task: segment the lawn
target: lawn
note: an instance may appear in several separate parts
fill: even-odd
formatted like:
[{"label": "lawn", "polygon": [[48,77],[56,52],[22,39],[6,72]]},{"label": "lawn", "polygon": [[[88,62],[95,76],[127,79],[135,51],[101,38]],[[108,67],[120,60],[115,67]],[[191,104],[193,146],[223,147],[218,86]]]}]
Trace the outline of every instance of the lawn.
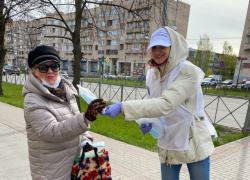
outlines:
[{"label": "lawn", "polygon": [[[149,135],[143,135],[140,131],[137,124],[134,122],[125,121],[122,115],[113,120],[112,118],[100,115],[95,122],[92,123],[91,127],[91,131],[110,137],[114,139],[122,141],[126,143],[141,147],[152,151],[156,151],[157,147],[156,140]],[[23,98],[21,94],[22,92],[22,86],[13,84],[3,83],[4,95],[3,97],[0,97],[0,101],[19,107],[23,108]],[[246,134],[239,132],[233,132],[226,130],[220,126],[216,127],[219,137],[218,139],[214,141],[215,146],[217,146],[242,138],[246,136]],[[86,110],[87,106],[82,100],[81,103],[81,111]]]}]

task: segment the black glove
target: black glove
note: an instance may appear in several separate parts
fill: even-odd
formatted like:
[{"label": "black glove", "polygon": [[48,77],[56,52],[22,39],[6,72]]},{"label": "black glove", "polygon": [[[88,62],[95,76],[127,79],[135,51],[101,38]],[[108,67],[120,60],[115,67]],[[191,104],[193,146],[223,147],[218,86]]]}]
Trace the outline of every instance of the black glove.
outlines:
[{"label": "black glove", "polygon": [[103,99],[96,99],[92,101],[88,106],[87,110],[85,114],[85,116],[89,121],[93,121],[96,120],[96,116],[99,115],[97,114],[102,112],[102,111],[106,106],[105,100],[104,102]]}]

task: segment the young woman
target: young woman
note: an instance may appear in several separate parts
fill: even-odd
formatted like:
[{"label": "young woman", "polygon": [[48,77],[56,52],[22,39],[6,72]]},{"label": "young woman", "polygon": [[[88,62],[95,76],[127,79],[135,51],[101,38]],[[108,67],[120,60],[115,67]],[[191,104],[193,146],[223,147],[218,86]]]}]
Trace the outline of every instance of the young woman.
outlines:
[{"label": "young woman", "polygon": [[83,134],[84,138],[93,138],[86,132],[88,131],[89,121],[94,121],[98,113],[100,113],[105,106],[105,104],[102,99],[98,99],[91,102],[87,109],[86,113],[80,113],[76,101],[77,92],[71,83],[60,76],[60,58],[57,52],[53,47],[47,46],[38,46],[28,54],[28,64],[31,70],[31,72],[23,88],[24,102],[24,114],[26,122],[26,128],[28,141],[29,157],[32,178],[35,180],[39,179],[54,180],[69,180],[71,177],[71,169],[74,158],[80,150],[79,143],[79,135]]},{"label": "young woman", "polygon": [[[184,38],[178,33],[168,27],[162,27],[153,32],[149,43],[148,50],[151,54],[151,59],[149,62],[150,67],[147,72],[146,83],[148,90],[148,95],[149,99],[139,100],[125,101],[121,103],[117,103],[109,106],[104,114],[115,117],[122,112],[127,120],[133,120],[141,118],[154,118],[156,122],[163,119],[162,127],[165,131],[158,139],[158,151],[161,164],[161,174],[163,180],[178,180],[180,170],[183,163],[187,164],[191,180],[209,180],[210,156],[214,149],[211,137],[215,132],[214,128],[206,118],[204,110],[203,96],[200,83],[205,74],[196,66],[186,60],[188,53],[188,47]],[[150,131],[154,122],[144,126],[141,125],[141,130],[145,133]]]}]

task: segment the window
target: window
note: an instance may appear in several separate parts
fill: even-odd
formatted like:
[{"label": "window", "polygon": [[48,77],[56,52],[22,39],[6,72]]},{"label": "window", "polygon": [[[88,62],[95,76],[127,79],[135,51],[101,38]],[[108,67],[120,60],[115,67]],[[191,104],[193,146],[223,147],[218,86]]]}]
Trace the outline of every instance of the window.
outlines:
[{"label": "window", "polygon": [[140,50],[141,48],[141,44],[137,43],[135,43],[134,45],[133,43],[132,50]]},{"label": "window", "polygon": [[143,34],[141,33],[136,33],[135,36],[136,39],[141,39],[143,36]]},{"label": "window", "polygon": [[107,26],[112,26],[112,20],[108,20],[107,22]]},{"label": "window", "polygon": [[98,34],[101,38],[102,37],[106,35],[105,34],[103,31],[99,31]]},{"label": "window", "polygon": [[105,44],[104,40],[99,40],[98,43],[100,46],[104,46]]},{"label": "window", "polygon": [[107,33],[110,37],[111,36],[119,35],[119,30],[110,30],[112,31],[108,31]]},{"label": "window", "polygon": [[117,19],[113,19],[112,21],[112,25],[114,25],[119,24],[119,20]]},{"label": "window", "polygon": [[124,44],[120,44],[120,50],[123,50],[124,48]]},{"label": "window", "polygon": [[248,35],[247,38],[247,44],[250,44],[250,37]]},{"label": "window", "polygon": [[106,49],[106,54],[109,55],[117,55],[118,54],[118,50],[108,49],[107,51]]},{"label": "window", "polygon": [[111,40],[110,45],[118,45],[120,43],[119,40]]},{"label": "window", "polygon": [[133,34],[127,34],[127,39],[133,39]]},{"label": "window", "polygon": [[92,45],[89,45],[88,48],[89,51],[92,51]]},{"label": "window", "polygon": [[104,54],[104,50],[98,50],[98,54]]}]

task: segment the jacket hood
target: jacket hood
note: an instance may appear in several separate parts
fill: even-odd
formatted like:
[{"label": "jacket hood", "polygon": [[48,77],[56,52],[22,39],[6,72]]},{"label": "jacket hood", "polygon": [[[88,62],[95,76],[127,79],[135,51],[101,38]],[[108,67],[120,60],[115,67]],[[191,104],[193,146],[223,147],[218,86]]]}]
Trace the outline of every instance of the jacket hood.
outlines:
[{"label": "jacket hood", "polygon": [[[28,78],[24,85],[22,93],[24,97],[26,95],[29,93],[33,93],[41,95],[56,101],[63,101],[63,100],[56,96],[50,93],[50,91],[45,87],[43,85],[33,74],[29,74]],[[62,80],[64,80],[66,87],[64,88],[67,88],[66,93],[67,93],[67,97],[71,97],[73,95],[78,95],[77,91],[76,90],[72,84],[68,81],[62,77]]]},{"label": "jacket hood", "polygon": [[186,41],[182,35],[178,33],[174,30],[168,27],[165,27],[167,30],[170,36],[171,41],[172,43],[168,63],[169,61],[168,66],[172,68],[171,69],[178,64],[179,64],[180,61],[187,58],[188,54],[188,46]]},{"label": "jacket hood", "polygon": [[183,36],[174,30],[166,26],[167,27],[163,27],[168,31],[171,41],[171,47],[169,56],[168,61],[167,63],[159,67],[159,70],[163,75],[168,73],[177,65],[183,60],[187,60],[186,59],[188,55],[188,46],[186,41]]}]

